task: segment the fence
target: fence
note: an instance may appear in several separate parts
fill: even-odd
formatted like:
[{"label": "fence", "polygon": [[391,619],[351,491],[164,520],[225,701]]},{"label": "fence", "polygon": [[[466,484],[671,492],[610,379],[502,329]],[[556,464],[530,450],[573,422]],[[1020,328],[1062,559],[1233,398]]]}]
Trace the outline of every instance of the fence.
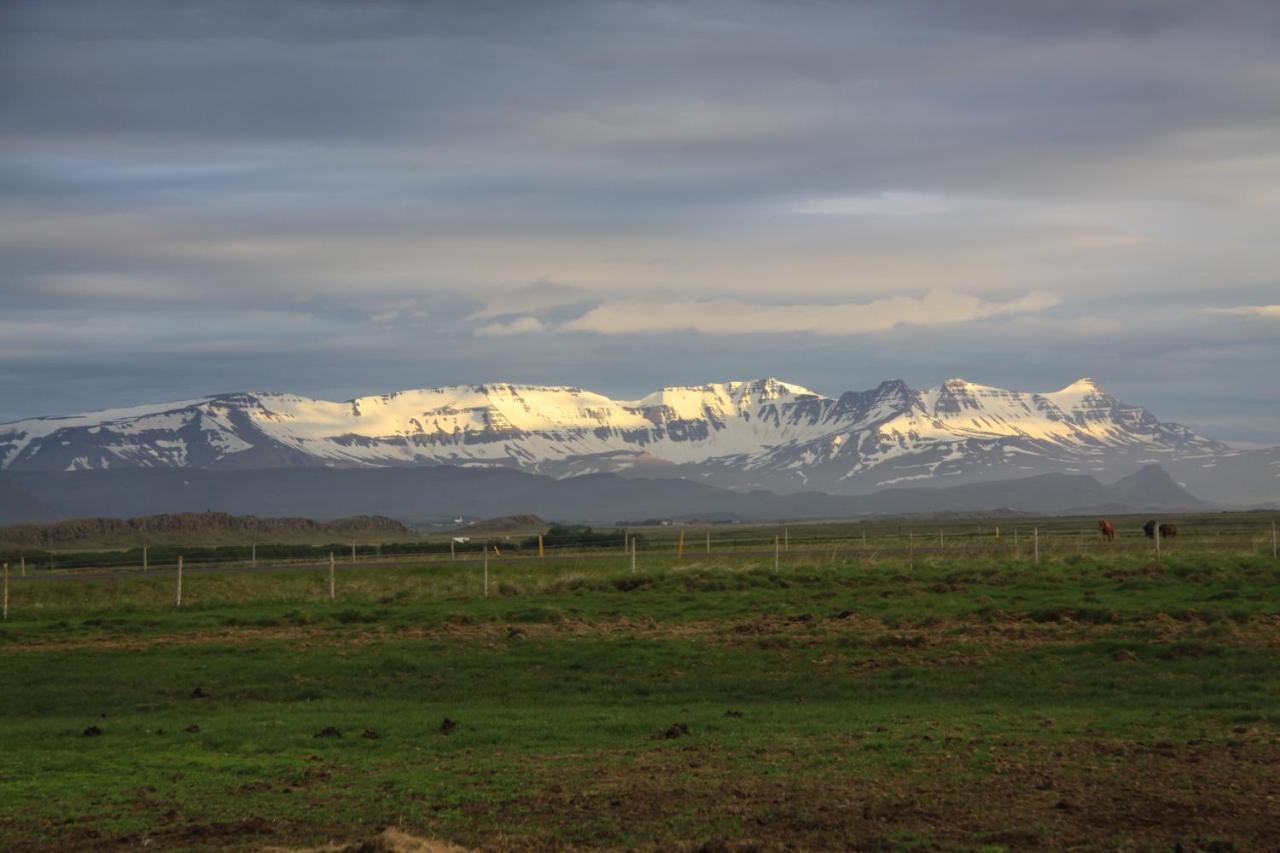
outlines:
[{"label": "fence", "polygon": [[[1068,554],[1176,554],[1223,552],[1268,553],[1277,558],[1276,524],[1230,525],[1184,529],[1174,538],[1145,538],[1140,529],[1123,531],[1114,542],[1105,540],[1094,530],[1062,527],[1058,526],[959,526],[935,529],[879,528],[850,535],[847,531],[827,533],[817,524],[798,529],[754,527],[737,532],[730,526],[695,529],[701,547],[685,548],[685,526],[675,527],[666,538],[620,532],[616,548],[547,547],[536,536],[527,543],[492,541],[382,544],[349,547],[350,566],[403,568],[454,562],[484,562],[490,549],[501,559],[537,560],[542,559],[608,560],[620,557],[634,565],[645,554],[673,555],[685,561],[767,558],[776,561],[781,557],[846,559],[967,557],[991,557],[1039,559]],[[141,547],[122,552],[68,554],[0,555],[0,561],[21,565],[24,579],[135,577],[169,575],[181,559],[188,574],[216,572],[260,572],[328,568],[335,559],[333,546],[295,546],[248,545],[203,549]]]}]

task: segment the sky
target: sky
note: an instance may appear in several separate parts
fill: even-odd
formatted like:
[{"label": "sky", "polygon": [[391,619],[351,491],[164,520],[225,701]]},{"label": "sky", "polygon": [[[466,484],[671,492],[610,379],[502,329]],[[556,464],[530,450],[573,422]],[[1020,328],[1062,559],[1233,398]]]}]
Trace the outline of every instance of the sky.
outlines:
[{"label": "sky", "polygon": [[422,2],[151,0],[8,0],[0,6],[0,421],[239,390],[286,391],[332,399],[438,385],[501,381],[577,385],[625,399],[662,386],[774,376],[832,395],[895,377],[922,388],[950,379],[1047,392],[1089,375],[1117,396],[1221,441],[1280,444],[1280,3],[1194,0],[1015,0],[839,2]]}]

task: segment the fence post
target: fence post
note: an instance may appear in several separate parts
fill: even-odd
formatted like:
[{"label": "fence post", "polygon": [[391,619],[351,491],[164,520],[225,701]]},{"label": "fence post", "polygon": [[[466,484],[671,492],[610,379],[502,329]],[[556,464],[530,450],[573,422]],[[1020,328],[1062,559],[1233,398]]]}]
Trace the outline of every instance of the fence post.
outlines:
[{"label": "fence post", "polygon": [[1038,527],[1033,528],[1034,554],[1034,562],[1037,566],[1039,563],[1039,554],[1038,531]]},{"label": "fence post", "polygon": [[1273,559],[1277,559],[1277,526],[1275,521],[1273,520],[1271,524],[1272,532],[1272,541]]},{"label": "fence post", "polygon": [[538,554],[539,558],[545,558],[544,543],[543,534],[540,533],[538,536]]},{"label": "fence post", "polygon": [[682,561],[685,536],[685,532],[684,528],[681,528],[679,536],[677,551],[677,559]]},{"label": "fence post", "polygon": [[3,619],[7,620],[9,608],[9,562],[3,563]]},{"label": "fence post", "polygon": [[1160,559],[1161,553],[1161,546],[1160,527],[1159,523],[1156,523],[1153,528],[1154,542],[1157,561]]},{"label": "fence post", "polygon": [[914,564],[914,536],[913,532],[909,532],[909,570],[913,570]]},{"label": "fence post", "polygon": [[783,551],[789,551],[789,529],[784,527],[783,538]]},{"label": "fence post", "polygon": [[179,609],[182,605],[183,571],[183,558],[180,554],[177,559],[176,592],[175,606]]},{"label": "fence post", "polygon": [[[20,558],[21,574],[24,578],[26,576],[25,563],[25,556]],[[1273,535],[1274,533],[1274,522],[1273,524]],[[1274,540],[1274,534],[1273,537]]]},{"label": "fence post", "polygon": [[451,537],[450,546],[451,560],[456,560],[456,543],[455,539]]},{"label": "fence post", "polygon": [[[711,555],[711,535],[709,529],[706,533],[706,554]],[[1273,524],[1273,533],[1274,531],[1274,522]]]},{"label": "fence post", "polygon": [[329,552],[329,597],[331,601],[336,600],[336,576],[335,557],[333,552]]},{"label": "fence post", "polygon": [[148,564],[148,548],[144,544],[143,549],[143,570],[147,571],[149,567]]},{"label": "fence post", "polygon": [[780,569],[780,538],[775,534],[775,562],[774,568],[777,573]]},{"label": "fence post", "polygon": [[630,541],[631,567],[632,574],[636,574],[637,570],[636,545],[636,538],[631,536]]},{"label": "fence post", "polygon": [[483,595],[487,598],[489,594],[489,564],[488,547],[487,544],[483,546],[484,555],[483,560]]}]

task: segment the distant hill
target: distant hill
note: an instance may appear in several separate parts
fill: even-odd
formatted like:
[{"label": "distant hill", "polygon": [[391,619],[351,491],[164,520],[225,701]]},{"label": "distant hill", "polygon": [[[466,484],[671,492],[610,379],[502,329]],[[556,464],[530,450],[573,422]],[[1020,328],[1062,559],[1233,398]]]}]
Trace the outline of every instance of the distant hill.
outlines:
[{"label": "distant hill", "polygon": [[660,518],[713,518],[753,520],[845,518],[864,515],[1007,510],[1048,514],[1196,510],[1207,506],[1175,483],[1155,465],[1109,485],[1087,475],[1054,474],[949,487],[891,489],[869,495],[837,496],[816,492],[781,495],[766,491],[737,492],[682,479],[644,479],[598,474],[559,479],[507,469],[439,467],[422,468],[346,469],[308,468],[234,471],[163,469],[118,469],[72,472],[7,472],[5,476],[61,517],[136,516],[209,510],[264,517],[293,516],[332,520],[366,512],[406,522],[456,516],[488,518],[529,514],[560,522],[614,523],[621,519]]},{"label": "distant hill", "polygon": [[72,519],[46,524],[20,524],[0,528],[0,544],[40,547],[106,539],[132,540],[142,537],[160,538],[176,533],[184,537],[215,534],[235,534],[239,539],[256,538],[278,541],[302,534],[344,534],[377,532],[408,535],[412,532],[399,521],[381,516],[358,516],[322,522],[304,518],[261,518],[253,516],[235,516],[221,512],[200,512],[157,515],[122,519],[101,517]]},{"label": "distant hill", "polygon": [[530,514],[519,514],[479,520],[462,525],[455,529],[459,532],[500,532],[523,531],[548,527],[548,523],[538,516]]}]

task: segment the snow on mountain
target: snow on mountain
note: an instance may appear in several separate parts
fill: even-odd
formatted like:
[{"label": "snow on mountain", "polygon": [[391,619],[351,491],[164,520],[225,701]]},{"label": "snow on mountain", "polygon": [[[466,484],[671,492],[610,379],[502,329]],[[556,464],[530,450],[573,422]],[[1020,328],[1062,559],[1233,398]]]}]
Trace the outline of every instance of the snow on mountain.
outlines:
[{"label": "snow on mountain", "polygon": [[409,466],[438,464],[504,466],[561,476],[610,470],[646,476],[681,476],[734,487],[858,492],[886,486],[1008,478],[1049,471],[1126,474],[1149,462],[1185,463],[1230,455],[1229,448],[1114,398],[1088,378],[1048,394],[1013,391],[953,379],[917,392],[899,380],[832,398],[774,378],[662,389],[637,400],[619,401],[576,387],[499,384],[430,388],[335,402],[277,393],[224,394],[184,401],[0,424],[0,469],[69,470],[129,467],[255,468],[294,466]]}]

